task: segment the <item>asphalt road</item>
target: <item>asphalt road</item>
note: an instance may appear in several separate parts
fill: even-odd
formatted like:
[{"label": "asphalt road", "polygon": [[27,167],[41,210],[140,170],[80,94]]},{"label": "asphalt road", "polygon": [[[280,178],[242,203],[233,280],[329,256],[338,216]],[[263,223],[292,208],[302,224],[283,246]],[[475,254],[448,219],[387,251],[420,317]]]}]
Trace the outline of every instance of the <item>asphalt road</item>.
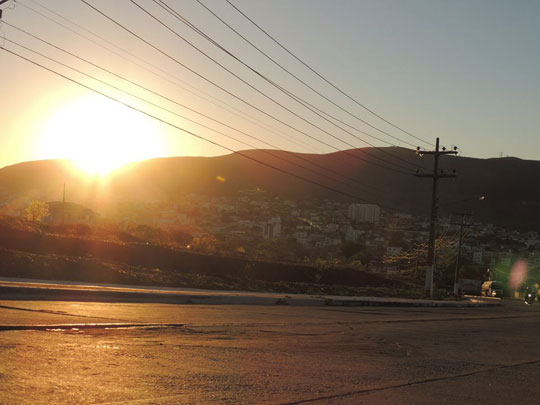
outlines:
[{"label": "asphalt road", "polygon": [[459,404],[477,403],[506,404],[526,401],[537,404],[540,394],[540,343],[540,303],[527,308],[522,302],[508,300],[501,307],[481,308],[356,308],[322,307],[137,304],[30,301],[0,301],[0,404],[60,404],[64,403],[121,404],[265,403],[278,404]]}]

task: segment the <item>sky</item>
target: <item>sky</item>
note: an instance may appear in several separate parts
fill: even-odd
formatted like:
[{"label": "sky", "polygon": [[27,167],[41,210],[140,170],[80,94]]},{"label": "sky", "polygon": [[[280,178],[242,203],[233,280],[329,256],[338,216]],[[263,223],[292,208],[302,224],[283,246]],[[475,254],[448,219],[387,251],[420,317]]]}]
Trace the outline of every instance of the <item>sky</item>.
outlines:
[{"label": "sky", "polygon": [[[24,161],[54,158],[70,158],[91,169],[157,156],[213,156],[256,147],[323,153],[355,147],[396,145],[411,148],[417,145],[429,150],[437,135],[445,146],[457,145],[464,156],[484,158],[508,156],[540,160],[540,1],[338,0],[231,0],[240,10],[337,87],[408,134],[378,118],[332,88],[270,40],[224,0],[199,0],[279,63],[349,113],[324,100],[276,66],[230,30],[194,0],[163,0],[174,10],[259,73],[348,126],[317,116],[219,49],[159,7],[153,0],[87,0],[92,5],[162,51],[155,50],[78,0],[16,0],[3,14],[4,47],[159,119],[149,117],[0,49],[2,112],[0,116],[0,167]],[[143,12],[136,3],[246,82],[240,81]],[[11,24],[93,63],[88,64],[24,34],[6,24]],[[15,42],[100,79],[101,83],[9,42]],[[152,90],[152,94],[124,80],[119,75]],[[288,108],[288,112],[263,94]],[[51,18],[73,30],[56,25]]]}]

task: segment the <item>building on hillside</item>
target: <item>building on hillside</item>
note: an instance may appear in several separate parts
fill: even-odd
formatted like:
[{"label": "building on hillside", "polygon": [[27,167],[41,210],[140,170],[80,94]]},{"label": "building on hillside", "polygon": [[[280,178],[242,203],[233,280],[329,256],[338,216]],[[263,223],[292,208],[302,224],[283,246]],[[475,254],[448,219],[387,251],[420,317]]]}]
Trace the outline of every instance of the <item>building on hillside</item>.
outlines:
[{"label": "building on hillside", "polygon": [[281,236],[281,232],[282,228],[281,223],[281,219],[278,215],[278,217],[274,217],[264,223],[262,228],[263,230],[263,236],[266,240],[267,239],[277,238]]},{"label": "building on hillside", "polygon": [[366,232],[362,230],[348,229],[347,229],[345,233],[345,240],[348,241],[356,241],[362,238],[365,233]]},{"label": "building on hillside", "polygon": [[395,256],[401,254],[401,253],[403,250],[403,248],[401,247],[388,246],[387,249],[387,253],[386,251],[387,256]]},{"label": "building on hillside", "polygon": [[475,251],[474,253],[473,251],[472,260],[473,264],[477,264],[478,265],[483,264],[483,251]]},{"label": "building on hillside", "polygon": [[365,222],[377,224],[379,223],[380,213],[380,208],[378,205],[370,204],[350,204],[348,211],[348,217],[354,221],[359,222]]},{"label": "building on hillside", "polygon": [[48,203],[49,209],[49,215],[46,220],[49,224],[58,225],[87,224],[91,224],[95,222],[99,215],[90,209],[75,203],[69,202],[53,201]]},{"label": "building on hillside", "polygon": [[340,238],[335,238],[329,237],[322,235],[317,235],[313,238],[313,242],[316,247],[329,247],[334,246],[341,245],[342,242]]},{"label": "building on hillside", "polygon": [[297,243],[298,243],[304,246],[308,246],[310,244],[310,240],[311,240],[309,236],[306,232],[297,232],[293,235]]}]

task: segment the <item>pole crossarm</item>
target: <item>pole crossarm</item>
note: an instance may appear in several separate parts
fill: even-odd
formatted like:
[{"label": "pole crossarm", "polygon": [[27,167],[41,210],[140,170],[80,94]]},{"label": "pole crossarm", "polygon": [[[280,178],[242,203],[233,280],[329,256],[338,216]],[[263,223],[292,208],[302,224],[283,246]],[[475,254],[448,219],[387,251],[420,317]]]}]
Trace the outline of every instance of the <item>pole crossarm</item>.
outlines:
[{"label": "pole crossarm", "polygon": [[4,8],[6,8],[7,7],[3,7],[3,6],[8,4],[11,0],[0,0],[0,21],[2,18],[2,13]]},{"label": "pole crossarm", "polygon": [[422,151],[418,150],[417,153],[420,155],[450,155],[448,154],[457,155],[458,153],[458,151],[453,151],[455,150],[450,151],[446,151],[442,150],[438,151],[437,150],[433,151]]},{"label": "pole crossarm", "polygon": [[445,178],[455,178],[458,176],[454,173],[448,174],[445,173],[441,174],[434,174],[420,173],[416,173],[415,175],[416,177],[425,178],[438,178],[436,179]]}]

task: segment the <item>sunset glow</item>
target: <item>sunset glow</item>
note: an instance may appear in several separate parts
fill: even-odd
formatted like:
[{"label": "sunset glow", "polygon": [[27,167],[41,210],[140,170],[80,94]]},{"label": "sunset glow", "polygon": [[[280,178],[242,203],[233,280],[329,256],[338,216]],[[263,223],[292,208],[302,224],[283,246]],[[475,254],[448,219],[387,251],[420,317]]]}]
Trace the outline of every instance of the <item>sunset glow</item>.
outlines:
[{"label": "sunset glow", "polygon": [[76,166],[92,175],[105,175],[127,163],[165,155],[165,149],[160,135],[154,124],[143,116],[121,105],[98,96],[92,96],[69,103],[61,108],[46,121],[40,131],[38,147],[41,155],[45,158],[62,158],[71,160]]}]

